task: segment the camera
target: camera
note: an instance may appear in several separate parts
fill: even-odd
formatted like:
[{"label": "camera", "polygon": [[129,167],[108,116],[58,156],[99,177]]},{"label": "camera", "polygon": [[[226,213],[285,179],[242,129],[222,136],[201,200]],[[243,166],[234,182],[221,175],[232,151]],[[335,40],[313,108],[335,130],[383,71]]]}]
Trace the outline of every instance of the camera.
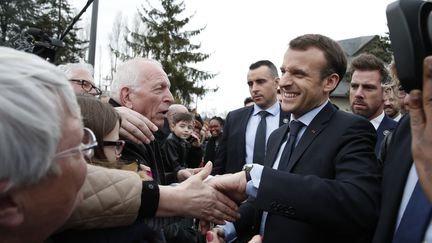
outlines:
[{"label": "camera", "polygon": [[423,71],[423,61],[425,57],[432,54],[432,17],[431,13],[432,9],[432,2],[428,2],[419,0],[399,0],[388,5],[386,12],[391,44],[398,76],[402,86],[406,92],[416,89],[422,89]]}]

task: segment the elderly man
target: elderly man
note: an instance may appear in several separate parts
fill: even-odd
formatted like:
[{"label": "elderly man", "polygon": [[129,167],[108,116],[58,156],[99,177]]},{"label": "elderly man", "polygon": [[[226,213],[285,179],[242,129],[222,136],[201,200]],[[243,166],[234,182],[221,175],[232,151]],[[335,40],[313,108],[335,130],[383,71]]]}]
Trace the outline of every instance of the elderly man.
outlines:
[{"label": "elderly man", "polygon": [[93,75],[93,68],[91,64],[83,63],[67,63],[69,64],[59,65],[59,68],[64,71],[69,81],[71,82],[72,86],[76,93],[83,94],[88,94],[93,96],[97,96],[102,94],[102,92],[99,88],[95,86]]},{"label": "elderly man", "polygon": [[91,154],[95,141],[91,131],[83,128],[77,103],[71,87],[63,73],[59,69],[36,56],[7,48],[0,47],[0,87],[2,91],[0,97],[1,104],[0,113],[2,119],[0,130],[0,242],[42,242],[68,218],[77,203],[78,193],[84,181],[86,172],[86,164],[82,156]]},{"label": "elderly man", "polygon": [[[109,102],[116,107],[122,106],[134,111],[146,117],[160,129],[164,124],[164,118],[169,108],[173,101],[173,97],[169,89],[170,85],[167,75],[162,68],[161,64],[153,60],[141,58],[136,58],[126,62],[118,68],[111,87],[112,94],[112,98]],[[121,158],[126,161],[133,161],[151,167],[153,173],[154,179],[164,186],[178,181],[182,181],[194,173],[194,171],[184,170],[177,165],[173,171],[166,171],[164,165],[168,164],[161,152],[160,146],[156,141],[149,144],[137,144],[131,141],[127,141]]]}]

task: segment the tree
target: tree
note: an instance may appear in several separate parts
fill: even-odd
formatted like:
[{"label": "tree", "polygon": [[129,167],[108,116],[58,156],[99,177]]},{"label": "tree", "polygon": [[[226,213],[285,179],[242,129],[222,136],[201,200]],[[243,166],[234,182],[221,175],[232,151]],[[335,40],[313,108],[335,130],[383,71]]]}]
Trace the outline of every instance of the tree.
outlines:
[{"label": "tree", "polygon": [[389,36],[389,35],[388,31],[384,36],[379,36],[375,39],[362,50],[362,52],[365,52],[370,53],[382,59],[385,63],[389,64],[392,60],[393,53],[391,49],[391,44]]},{"label": "tree", "polygon": [[[55,38],[60,38],[61,35],[70,23],[72,23],[75,14],[68,1],[66,0],[36,0],[41,9],[41,13],[39,17],[36,21],[36,26],[41,29],[49,35]],[[77,32],[80,28],[74,26],[64,39],[65,47],[57,49],[56,57],[53,63],[58,64],[70,62],[77,62],[83,57],[87,42],[87,40],[80,40],[77,36]]]},{"label": "tree", "polygon": [[202,44],[192,44],[190,39],[201,33],[206,27],[195,30],[183,30],[193,16],[182,18],[178,17],[185,9],[184,2],[175,3],[175,0],[161,0],[161,10],[154,7],[147,1],[147,7],[143,6],[138,12],[141,21],[143,25],[132,30],[128,36],[126,43],[132,50],[133,55],[156,59],[160,61],[171,82],[171,91],[177,101],[186,104],[190,104],[193,99],[193,95],[201,97],[210,90],[204,86],[204,81],[213,78],[214,74],[191,67],[191,65],[201,62],[209,58],[209,54],[202,53],[198,52]]},{"label": "tree", "polygon": [[37,15],[39,7],[35,0],[7,0],[3,1],[0,1],[0,45],[14,47],[13,39],[17,38],[25,28],[34,25],[38,15]]}]

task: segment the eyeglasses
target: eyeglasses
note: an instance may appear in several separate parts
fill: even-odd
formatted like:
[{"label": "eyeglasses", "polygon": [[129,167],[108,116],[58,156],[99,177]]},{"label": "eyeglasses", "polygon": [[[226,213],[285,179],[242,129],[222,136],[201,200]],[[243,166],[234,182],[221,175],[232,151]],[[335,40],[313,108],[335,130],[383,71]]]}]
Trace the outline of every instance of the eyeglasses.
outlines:
[{"label": "eyeglasses", "polygon": [[115,149],[116,155],[121,155],[121,153],[124,147],[125,143],[125,141],[123,140],[119,140],[115,141],[103,141],[103,146],[115,146]]},{"label": "eyeglasses", "polygon": [[85,157],[89,159],[93,157],[94,151],[93,149],[97,146],[97,141],[95,136],[93,132],[88,128],[84,128],[84,135],[80,145],[77,146],[63,151],[58,153],[53,157],[56,159],[61,158],[76,154],[77,153],[82,153]]},{"label": "eyeglasses", "polygon": [[86,80],[75,79],[71,79],[68,81],[74,82],[80,84],[82,89],[88,93],[92,91],[94,89],[96,93],[94,94],[97,95],[101,95],[102,93],[101,89],[100,89],[94,85],[90,82]]}]

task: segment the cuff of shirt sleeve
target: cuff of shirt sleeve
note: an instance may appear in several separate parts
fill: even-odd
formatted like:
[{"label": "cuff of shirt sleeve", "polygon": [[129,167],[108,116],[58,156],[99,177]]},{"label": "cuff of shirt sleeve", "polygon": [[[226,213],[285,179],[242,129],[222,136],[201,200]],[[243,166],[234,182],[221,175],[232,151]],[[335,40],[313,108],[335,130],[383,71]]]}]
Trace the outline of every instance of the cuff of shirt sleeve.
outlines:
[{"label": "cuff of shirt sleeve", "polygon": [[237,238],[236,233],[235,227],[233,223],[226,221],[225,220],[226,224],[221,228],[223,228],[225,236],[225,241],[227,242],[231,242],[235,240]]},{"label": "cuff of shirt sleeve", "polygon": [[261,177],[264,166],[259,164],[253,164],[253,167],[250,172],[251,179],[248,183],[247,181],[246,190],[246,194],[250,197],[254,199],[256,198],[258,190],[260,185]]},{"label": "cuff of shirt sleeve", "polygon": [[153,217],[157,214],[156,213],[159,203],[159,198],[160,196],[159,191],[159,187],[156,181],[143,181],[141,199],[141,203],[138,214],[138,218],[147,217]]}]

